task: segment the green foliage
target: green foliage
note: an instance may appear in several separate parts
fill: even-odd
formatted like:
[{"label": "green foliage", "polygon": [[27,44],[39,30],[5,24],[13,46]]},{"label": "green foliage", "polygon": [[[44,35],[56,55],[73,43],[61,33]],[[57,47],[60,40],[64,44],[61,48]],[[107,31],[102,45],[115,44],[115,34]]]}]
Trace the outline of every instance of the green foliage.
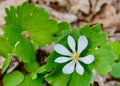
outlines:
[{"label": "green foliage", "polygon": [[11,61],[11,56],[12,48],[9,43],[7,39],[1,36],[0,39],[0,56],[2,56],[6,58],[5,62],[3,63],[2,72],[3,74],[5,72],[9,65]]},{"label": "green foliage", "polygon": [[40,66],[37,70],[36,72],[39,73],[44,73],[46,71],[45,67],[47,66],[44,65],[42,66]]},{"label": "green foliage", "polygon": [[69,82],[69,86],[90,86],[91,83],[93,83],[93,75],[91,71],[87,70],[87,72],[86,70],[83,76],[82,74],[82,76],[76,73],[73,73],[73,74],[70,81]]},{"label": "green foliage", "polygon": [[3,82],[4,86],[16,86],[20,84],[24,79],[24,77],[22,73],[18,71],[15,71],[11,73],[4,76],[6,77],[3,78]]},{"label": "green foliage", "polygon": [[29,64],[28,63],[24,64],[25,69],[29,72],[31,72],[31,75],[32,79],[36,79],[37,77],[37,71],[39,67],[39,64],[35,61]]},{"label": "green foliage", "polygon": [[[32,39],[34,41],[40,45],[41,46],[45,46],[47,44],[51,43],[54,39],[53,35],[57,32],[58,26],[56,21],[52,19],[49,19],[49,16],[47,12],[42,8],[40,8],[36,6],[33,4],[29,4],[26,2],[21,5],[23,6],[17,6],[19,7],[15,8],[11,6],[10,9],[6,8],[6,10],[7,16],[5,18],[6,22],[10,29],[6,31],[5,30],[5,34],[10,35],[12,36],[5,36],[11,39],[12,37],[13,39],[13,33],[15,38],[16,36],[16,38],[12,40],[12,42],[16,40],[17,42],[19,38],[19,37],[23,31],[27,32]],[[11,29],[14,29],[14,31],[11,31]],[[15,33],[18,32],[17,34]]]},{"label": "green foliage", "polygon": [[[10,9],[6,8],[6,10],[7,16],[5,18],[7,25],[6,24],[3,28],[4,32],[4,38],[5,36],[10,44],[10,45],[14,47],[14,50],[16,54],[20,59],[22,61],[25,63],[32,63],[30,62],[35,61],[35,55],[34,48],[31,42],[32,41],[27,40],[23,35],[24,32],[29,35],[33,42],[41,46],[45,46],[45,45],[49,44],[55,40],[55,38],[61,35],[63,28],[60,28],[66,26],[66,30],[67,29],[71,28],[69,24],[65,22],[57,24],[58,23],[54,20],[49,18],[49,14],[42,8],[40,8],[38,7],[33,4],[29,4],[26,2],[21,5],[23,6],[19,6],[16,8],[12,6],[11,5]],[[60,35],[54,36],[54,35],[58,33]],[[58,29],[58,25],[59,27],[59,32]]]},{"label": "green foliage", "polygon": [[19,56],[20,59],[25,63],[31,63],[36,60],[34,59],[36,58],[34,50],[32,45],[27,39],[23,38],[19,41],[18,42],[15,47],[15,52],[17,56]]},{"label": "green foliage", "polygon": [[24,66],[27,71],[30,72],[34,72],[38,69],[39,65],[36,61],[34,62],[33,62],[30,64],[26,63]]},{"label": "green foliage", "polygon": [[60,68],[56,68],[52,74],[48,75],[48,78],[47,76],[46,81],[48,81],[48,83],[49,83],[53,86],[90,86],[90,82],[91,84],[93,80],[93,75],[91,71],[90,72],[88,68],[86,72],[85,70],[85,73],[82,75],[80,75],[75,72],[71,75],[67,75],[62,73],[61,70],[63,70],[59,67]]},{"label": "green foliage", "polygon": [[67,75],[62,73],[61,68],[62,67],[56,67],[56,68],[53,73],[49,74],[46,78],[46,81],[52,85],[53,86],[67,86],[68,83],[70,79],[71,75]]},{"label": "green foliage", "polygon": [[[100,31],[101,26],[99,25],[101,24],[98,24],[90,28],[88,25],[86,25],[78,30],[75,29],[71,31],[64,31],[64,32],[61,38],[58,39],[56,43],[64,45],[65,47],[69,49],[68,45],[66,40],[67,40],[68,35],[70,35],[77,41],[79,36],[81,35],[85,35],[88,39],[88,46],[86,50],[81,54],[81,56],[92,55],[96,56],[95,57],[95,61],[91,64],[87,66],[86,64],[85,67],[85,73],[81,76],[77,74],[76,73],[76,72],[70,75],[66,75],[62,73],[62,69],[65,64],[58,64],[54,62],[55,59],[60,56],[60,55],[53,51],[49,57],[45,60],[47,61],[46,70],[49,71],[54,69],[54,71],[47,76],[46,79],[52,86],[67,86],[65,85],[72,86],[89,86],[93,79],[91,71],[91,69],[96,69],[96,71],[102,75],[107,74],[110,70],[111,72],[110,62],[114,60],[114,53],[113,53],[111,48],[107,43],[106,37],[106,33]],[[65,79],[62,78],[65,77]],[[76,79],[77,77],[77,81]]]},{"label": "green foliage", "polygon": [[35,60],[36,56],[35,58],[35,53],[32,45],[27,39],[22,36],[20,32],[22,32],[18,30],[20,29],[12,28],[11,28],[7,26],[6,26],[3,28],[5,32],[4,36],[8,38],[8,40],[12,47],[13,46],[14,46],[14,50],[16,54],[22,61],[26,63],[30,63]]},{"label": "green foliage", "polygon": [[116,60],[119,60],[120,62],[119,58],[120,60],[120,42],[114,41],[115,42],[110,41],[109,44],[112,48],[114,53],[115,53],[116,57]]},{"label": "green foliage", "polygon": [[62,34],[61,35],[62,31],[63,31],[72,29],[71,28],[71,27],[69,23],[65,22],[62,22],[58,24],[58,33],[57,31],[56,35],[61,36]]},{"label": "green foliage", "polygon": [[113,63],[112,66],[112,71],[110,72],[110,76],[111,75],[116,78],[120,78],[120,62],[118,63]]},{"label": "green foliage", "polygon": [[115,41],[113,42],[109,42],[109,46],[110,44],[116,56],[116,60],[112,63],[111,68],[112,66],[112,72],[111,70],[110,75],[116,78],[120,78],[120,72],[119,74],[120,70],[120,42]]},{"label": "green foliage", "polygon": [[38,78],[33,80],[29,74],[27,75],[25,75],[25,77],[23,81],[20,85],[21,86],[42,86],[43,78],[44,75],[39,75]]},{"label": "green foliage", "polygon": [[2,37],[0,37],[0,55],[6,58],[8,57],[8,54],[10,54],[12,49],[11,48],[11,47],[6,38]]}]

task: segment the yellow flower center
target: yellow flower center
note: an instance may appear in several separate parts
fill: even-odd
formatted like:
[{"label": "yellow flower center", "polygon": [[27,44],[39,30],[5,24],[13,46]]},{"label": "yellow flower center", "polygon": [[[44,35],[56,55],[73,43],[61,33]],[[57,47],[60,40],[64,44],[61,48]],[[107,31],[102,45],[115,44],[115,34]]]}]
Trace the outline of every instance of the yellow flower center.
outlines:
[{"label": "yellow flower center", "polygon": [[71,57],[74,61],[78,61],[79,57],[79,53],[78,52],[74,52],[70,55]]}]

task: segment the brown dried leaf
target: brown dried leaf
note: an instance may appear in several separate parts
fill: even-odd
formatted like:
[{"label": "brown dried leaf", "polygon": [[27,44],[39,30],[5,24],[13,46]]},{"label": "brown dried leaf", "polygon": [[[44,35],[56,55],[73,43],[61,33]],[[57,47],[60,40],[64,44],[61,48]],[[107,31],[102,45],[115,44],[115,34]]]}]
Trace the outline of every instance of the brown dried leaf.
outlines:
[{"label": "brown dried leaf", "polygon": [[[117,21],[118,22],[119,20],[118,17],[116,18],[117,15],[116,15],[116,10],[115,7],[113,5],[105,5],[103,10],[99,13],[100,14],[95,16],[94,20],[93,20],[93,22],[90,22],[91,24],[100,23],[103,24],[103,27],[109,27],[113,25],[113,23],[116,23],[115,21]],[[117,20],[116,20],[117,19]]]},{"label": "brown dried leaf", "polygon": [[59,22],[64,21],[71,22],[69,23],[76,21],[77,20],[77,16],[73,14],[68,13],[64,13],[58,12],[51,8],[47,6],[43,5],[42,8],[43,6],[46,10],[47,11],[50,13],[52,17],[57,19]]},{"label": "brown dried leaf", "polygon": [[98,1],[95,8],[95,12],[99,12],[104,4],[111,4],[112,2],[112,0],[98,0]]},{"label": "brown dried leaf", "polygon": [[86,14],[89,14],[90,10],[90,4],[89,0],[69,0],[71,4],[71,8],[70,9],[72,13],[77,13],[78,11],[79,10]]},{"label": "brown dried leaf", "polygon": [[100,85],[98,86],[104,86],[104,84],[105,78],[104,78],[98,74],[94,69],[93,72],[93,73],[95,77],[94,80],[96,82]]},{"label": "brown dried leaf", "polygon": [[104,86],[118,86],[118,82],[116,81],[108,81],[110,82],[106,82]]}]

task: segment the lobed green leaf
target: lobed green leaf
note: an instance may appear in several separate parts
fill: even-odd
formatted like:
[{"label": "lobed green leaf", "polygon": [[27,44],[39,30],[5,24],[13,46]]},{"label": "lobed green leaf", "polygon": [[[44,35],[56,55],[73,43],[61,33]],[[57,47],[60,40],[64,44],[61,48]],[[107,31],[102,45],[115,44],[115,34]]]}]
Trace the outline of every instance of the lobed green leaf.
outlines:
[{"label": "lobed green leaf", "polygon": [[[45,46],[47,44],[51,43],[54,39],[54,35],[57,31],[58,30],[58,26],[56,21],[52,19],[50,19],[48,13],[42,8],[38,7],[33,4],[29,4],[27,2],[23,3],[20,7],[19,5],[17,8],[15,8],[11,6],[10,9],[6,8],[6,10],[7,16],[5,18],[6,22],[9,27],[13,27],[13,29],[17,28],[16,29],[15,31],[11,31],[11,29],[9,30],[10,34],[12,34],[12,36],[15,32],[16,38],[19,38],[17,34],[16,35],[16,31],[20,31],[19,30],[21,31],[17,33],[20,34],[24,31],[27,32],[32,39],[33,40],[38,44],[41,46]],[[7,35],[8,33],[5,32],[8,32],[8,30],[4,32],[6,33]],[[17,40],[19,39],[15,39],[13,40]],[[8,35],[7,37],[9,38]]]}]

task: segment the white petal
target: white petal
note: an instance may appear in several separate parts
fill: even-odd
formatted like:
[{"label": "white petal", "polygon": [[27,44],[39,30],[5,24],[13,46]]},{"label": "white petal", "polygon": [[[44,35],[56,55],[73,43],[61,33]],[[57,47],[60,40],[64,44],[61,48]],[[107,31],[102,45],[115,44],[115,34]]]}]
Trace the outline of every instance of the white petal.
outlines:
[{"label": "white petal", "polygon": [[54,46],[54,50],[58,53],[62,55],[65,55],[70,56],[71,52],[62,45],[61,44],[57,44]]},{"label": "white petal", "polygon": [[59,57],[55,59],[55,62],[58,63],[64,63],[71,60],[73,58],[65,57]]},{"label": "white petal", "polygon": [[88,41],[86,37],[84,36],[80,36],[78,40],[78,50],[77,50],[79,53],[80,55],[82,51],[87,47],[88,43]]},{"label": "white petal", "polygon": [[84,71],[84,69],[80,63],[78,62],[76,62],[76,71],[78,74],[83,75]]},{"label": "white petal", "polygon": [[72,36],[68,36],[68,44],[70,48],[71,48],[73,52],[75,52],[75,48],[76,46],[75,41]]},{"label": "white petal", "polygon": [[72,61],[70,62],[64,66],[62,70],[64,74],[69,74],[73,73],[75,65],[75,63],[76,62]]},{"label": "white petal", "polygon": [[81,61],[86,64],[91,64],[94,60],[94,56],[92,55],[88,55],[88,56],[80,58],[78,59]]}]

